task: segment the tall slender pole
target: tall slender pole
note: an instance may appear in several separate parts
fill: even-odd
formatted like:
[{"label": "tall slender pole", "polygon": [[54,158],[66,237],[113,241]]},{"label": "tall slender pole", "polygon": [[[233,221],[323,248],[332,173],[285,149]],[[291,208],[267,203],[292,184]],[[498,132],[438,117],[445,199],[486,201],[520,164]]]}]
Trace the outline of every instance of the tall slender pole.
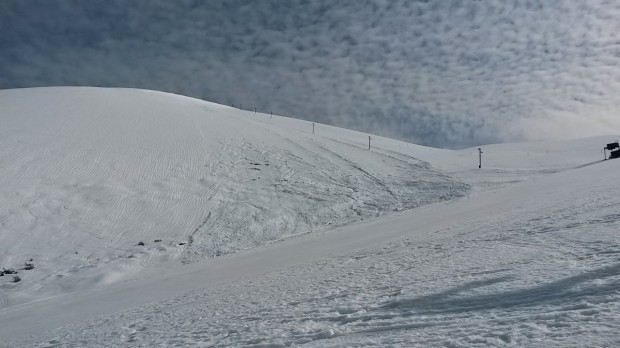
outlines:
[{"label": "tall slender pole", "polygon": [[315,124],[313,121],[312,126],[312,132],[314,135],[315,131]]},{"label": "tall slender pole", "polygon": [[368,150],[370,150],[371,146],[370,144],[371,138],[372,137],[368,136]]},{"label": "tall slender pole", "polygon": [[479,168],[481,168],[481,163],[482,153],[483,153],[481,149],[482,148],[478,148],[479,152]]}]

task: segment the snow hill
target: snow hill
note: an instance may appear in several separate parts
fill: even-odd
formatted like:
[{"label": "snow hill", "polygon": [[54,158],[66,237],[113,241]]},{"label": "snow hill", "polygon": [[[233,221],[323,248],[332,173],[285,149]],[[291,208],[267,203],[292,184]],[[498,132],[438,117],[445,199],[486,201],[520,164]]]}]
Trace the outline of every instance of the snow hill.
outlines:
[{"label": "snow hill", "polygon": [[[313,136],[311,123],[249,112],[175,95],[142,90],[79,88],[41,88],[0,92],[0,111],[2,134],[0,141],[1,181],[0,219],[2,223],[0,238],[0,267],[18,269],[32,258],[35,269],[24,273],[23,284],[3,284],[5,291],[0,306],[5,307],[36,299],[112,283],[130,276],[145,268],[162,267],[165,262],[189,263],[253,247],[290,236],[462,196],[469,187],[432,168],[428,163],[386,148],[367,149],[367,135],[318,125]],[[375,138],[375,147],[389,140]]]},{"label": "snow hill", "polygon": [[[483,146],[483,169],[478,169],[478,148],[455,151],[434,149],[374,136],[368,151],[368,134],[315,124],[287,118],[245,111],[170,94],[142,90],[82,88],[40,88],[0,91],[0,267],[18,270],[21,281],[15,283],[11,274],[0,278],[0,346],[289,346],[293,345],[332,346],[418,345],[423,346],[609,346],[620,341],[618,231],[620,226],[618,177],[620,160],[603,161],[602,146],[617,139],[616,135],[571,141]],[[33,270],[23,269],[26,262],[35,265]]]}]

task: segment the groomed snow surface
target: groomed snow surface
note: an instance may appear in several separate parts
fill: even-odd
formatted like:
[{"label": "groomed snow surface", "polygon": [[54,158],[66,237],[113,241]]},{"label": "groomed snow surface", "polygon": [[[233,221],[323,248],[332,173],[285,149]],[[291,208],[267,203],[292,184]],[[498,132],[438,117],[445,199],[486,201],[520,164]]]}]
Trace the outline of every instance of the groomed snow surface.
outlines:
[{"label": "groomed snow surface", "polygon": [[13,283],[13,275],[0,276],[0,347],[218,346],[286,347],[291,346],[538,346],[616,346],[620,344],[620,160],[603,161],[603,145],[620,137],[616,135],[562,142],[484,145],[483,168],[478,170],[478,148],[455,151],[428,148],[373,136],[369,151],[367,134],[316,124],[282,117],[246,111],[169,94],[139,90],[83,88],[41,88],[0,91],[0,267],[17,270],[21,281]]}]

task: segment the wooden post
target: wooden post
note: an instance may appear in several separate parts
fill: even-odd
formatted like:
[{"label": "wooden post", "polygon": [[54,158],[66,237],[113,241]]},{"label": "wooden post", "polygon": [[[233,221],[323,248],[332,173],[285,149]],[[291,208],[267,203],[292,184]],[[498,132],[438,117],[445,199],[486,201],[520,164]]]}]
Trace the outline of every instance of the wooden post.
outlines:
[{"label": "wooden post", "polygon": [[479,170],[481,167],[481,163],[482,153],[483,153],[481,149],[482,148],[478,148],[479,154]]},{"label": "wooden post", "polygon": [[315,124],[313,121],[312,126],[312,132],[314,135],[315,131]]},{"label": "wooden post", "polygon": [[368,150],[370,150],[371,146],[370,142],[371,140],[371,136],[368,136]]}]

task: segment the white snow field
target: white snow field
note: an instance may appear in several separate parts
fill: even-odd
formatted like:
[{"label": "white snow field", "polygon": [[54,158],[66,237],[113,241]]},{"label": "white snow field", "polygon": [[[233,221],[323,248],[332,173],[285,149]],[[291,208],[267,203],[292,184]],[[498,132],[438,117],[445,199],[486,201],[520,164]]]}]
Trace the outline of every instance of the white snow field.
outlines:
[{"label": "white snow field", "polygon": [[[17,270],[21,281],[13,283],[13,275],[0,276],[0,347],[61,347],[242,346],[263,347],[312,346],[517,346],[521,347],[616,346],[620,344],[620,160],[603,161],[602,146],[619,138],[615,135],[560,142],[484,145],[483,168],[478,170],[478,148],[456,151],[434,149],[373,136],[369,151],[367,134],[316,124],[314,135],[309,122],[251,112],[165,93],[125,89],[71,88],[39,88],[0,91],[0,266]],[[24,270],[25,263],[33,263],[34,270]]]}]

